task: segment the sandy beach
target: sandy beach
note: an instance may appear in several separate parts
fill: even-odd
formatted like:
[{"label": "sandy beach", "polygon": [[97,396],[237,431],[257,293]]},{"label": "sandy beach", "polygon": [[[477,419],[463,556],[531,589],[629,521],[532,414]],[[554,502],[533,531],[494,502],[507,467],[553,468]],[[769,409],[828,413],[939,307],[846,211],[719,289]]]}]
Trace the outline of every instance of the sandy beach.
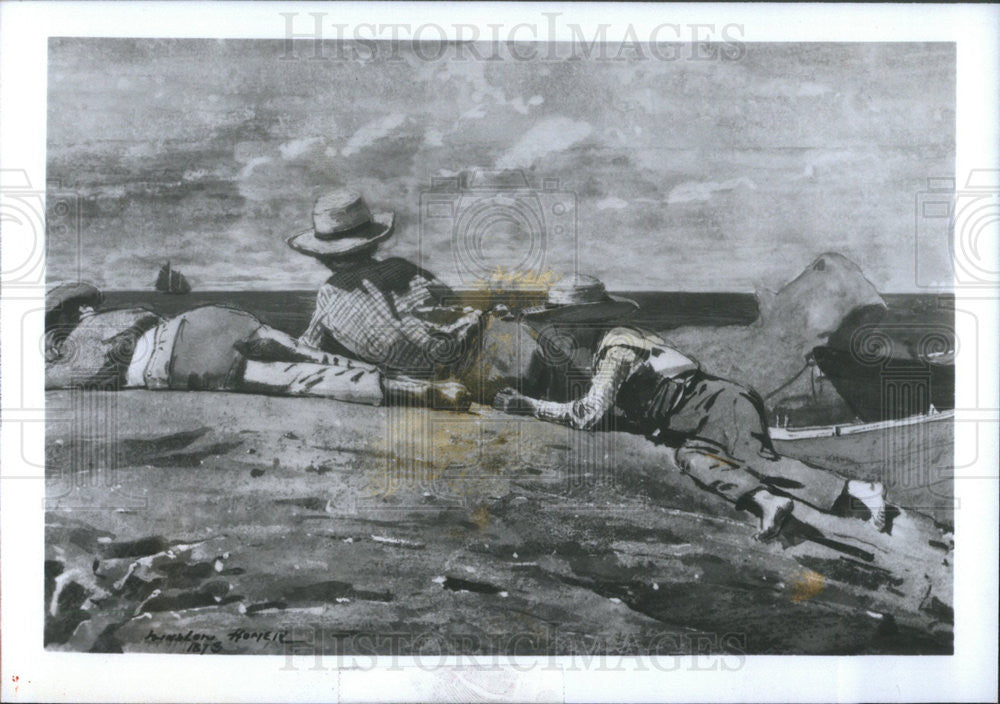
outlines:
[{"label": "sandy beach", "polygon": [[[584,433],[475,406],[472,413],[369,407],[331,401],[214,393],[54,391],[47,393],[48,510],[46,516],[46,643],[49,648],[109,652],[574,654],[586,652],[688,654],[951,652],[951,535],[911,511],[895,520],[892,535],[880,535],[858,520],[794,514],[780,541],[764,545],[751,540],[757,519],[703,490],[677,471],[669,449],[624,432]],[[822,539],[797,519],[820,525]]]}]

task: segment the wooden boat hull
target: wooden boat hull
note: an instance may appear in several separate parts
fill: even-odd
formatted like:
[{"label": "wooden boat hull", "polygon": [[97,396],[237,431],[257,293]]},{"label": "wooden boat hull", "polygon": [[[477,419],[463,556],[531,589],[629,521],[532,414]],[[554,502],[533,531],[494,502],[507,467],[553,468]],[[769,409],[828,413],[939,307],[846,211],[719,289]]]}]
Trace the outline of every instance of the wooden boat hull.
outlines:
[{"label": "wooden boat hull", "polygon": [[908,417],[895,421],[848,424],[796,429],[772,428],[770,432],[777,452],[813,465],[831,469],[849,478],[885,483],[891,501],[903,508],[921,511],[944,523],[951,524],[953,516],[954,438],[954,411]]},{"label": "wooden boat hull", "polygon": [[935,363],[907,357],[894,357],[886,360],[867,363],[851,351],[832,347],[821,346],[814,349],[813,354],[818,366],[850,407],[862,420],[870,422],[902,418],[930,412],[932,406],[939,411],[954,409],[954,365]]}]

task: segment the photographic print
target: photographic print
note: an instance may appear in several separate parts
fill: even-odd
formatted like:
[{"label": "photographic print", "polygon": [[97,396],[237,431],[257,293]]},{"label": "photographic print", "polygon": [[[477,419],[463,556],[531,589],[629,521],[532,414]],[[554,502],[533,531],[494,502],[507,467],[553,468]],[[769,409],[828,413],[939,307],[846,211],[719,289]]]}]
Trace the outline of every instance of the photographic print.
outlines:
[{"label": "photographic print", "polygon": [[[949,654],[953,652],[953,439],[955,346],[951,259],[946,246],[913,252],[914,227],[941,227],[916,204],[954,198],[956,53],[954,43],[750,43],[722,25],[703,43],[419,41],[58,38],[48,40],[47,152],[45,648],[80,652],[316,655],[714,655],[723,663],[758,654]],[[312,29],[308,15],[290,17],[296,34]]]},{"label": "photographic print", "polygon": [[997,346],[998,105],[997,11],[986,7],[805,5],[293,3],[6,4],[0,6],[0,328],[3,701],[80,701],[631,701],[992,700],[996,698]]}]

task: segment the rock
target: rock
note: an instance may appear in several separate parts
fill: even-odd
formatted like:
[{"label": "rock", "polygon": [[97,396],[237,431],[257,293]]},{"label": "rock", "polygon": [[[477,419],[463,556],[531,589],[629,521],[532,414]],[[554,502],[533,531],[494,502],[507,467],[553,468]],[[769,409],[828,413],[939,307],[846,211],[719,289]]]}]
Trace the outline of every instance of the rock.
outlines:
[{"label": "rock", "polygon": [[682,327],[665,333],[664,337],[680,351],[700,362],[705,371],[749,385],[765,396],[793,378],[805,366],[806,358],[813,348],[826,343],[828,335],[839,328],[844,320],[855,311],[866,306],[885,307],[885,302],[855,263],[837,253],[825,253],[815,260],[797,277],[774,293],[759,291],[760,318],[752,325],[719,327],[708,334],[703,327]]}]

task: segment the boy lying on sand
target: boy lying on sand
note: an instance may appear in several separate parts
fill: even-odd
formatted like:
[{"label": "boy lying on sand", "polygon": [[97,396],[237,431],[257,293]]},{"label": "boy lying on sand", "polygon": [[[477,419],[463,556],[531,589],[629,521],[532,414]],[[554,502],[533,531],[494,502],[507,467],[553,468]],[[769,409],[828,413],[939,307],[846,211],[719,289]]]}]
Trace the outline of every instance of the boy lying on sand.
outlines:
[{"label": "boy lying on sand", "polygon": [[585,396],[563,403],[529,397],[510,387],[497,393],[493,406],[506,412],[531,414],[540,419],[567,424],[578,429],[592,429],[610,412],[616,410],[652,440],[676,446],[675,455],[678,466],[699,484],[742,508],[754,506],[761,517],[761,530],[754,537],[759,540],[775,539],[797,500],[822,511],[829,511],[845,496],[859,500],[870,512],[872,525],[881,532],[886,526],[885,491],[881,484],[849,480],[832,473],[777,454],[770,440],[762,398],[751,388],[701,372],[698,364],[670,347],[657,335],[637,329],[618,327],[606,334],[594,355],[592,384]]},{"label": "boy lying on sand", "polygon": [[[426,381],[388,373],[378,367],[314,348],[266,325],[247,312],[222,306],[201,306],[169,320],[141,308],[94,313],[101,296],[92,286],[61,287],[51,292],[47,319],[46,388],[90,387],[124,389],[213,390],[318,397],[376,405],[391,403],[459,410],[468,409],[472,397],[465,385],[452,381]],[[534,414],[538,418],[590,429],[614,407],[654,440],[679,445],[675,455],[679,467],[701,485],[741,507],[755,506],[761,517],[760,541],[774,538],[793,509],[793,498],[825,512],[846,495],[865,504],[876,529],[883,530],[887,521],[883,485],[850,480],[777,454],[770,442],[761,398],[749,388],[703,373],[695,363],[649,332],[617,327],[604,337],[595,356],[593,382],[585,397],[565,403],[530,398],[509,387],[496,395],[494,405],[501,410]],[[563,314],[585,310],[588,306],[570,305],[554,309]],[[624,304],[603,300],[597,306]],[[484,367],[474,365],[479,376]]]},{"label": "boy lying on sand", "polygon": [[378,367],[313,348],[265,324],[247,312],[223,306],[201,306],[167,321],[147,309],[135,308],[94,313],[93,307],[102,297],[94,287],[75,285],[55,288],[48,297],[45,388],[93,387],[112,389],[140,388],[182,390],[214,390],[299,396],[316,396],[367,404],[399,403],[465,410],[471,398],[463,385],[450,381],[427,381],[385,374]]}]

